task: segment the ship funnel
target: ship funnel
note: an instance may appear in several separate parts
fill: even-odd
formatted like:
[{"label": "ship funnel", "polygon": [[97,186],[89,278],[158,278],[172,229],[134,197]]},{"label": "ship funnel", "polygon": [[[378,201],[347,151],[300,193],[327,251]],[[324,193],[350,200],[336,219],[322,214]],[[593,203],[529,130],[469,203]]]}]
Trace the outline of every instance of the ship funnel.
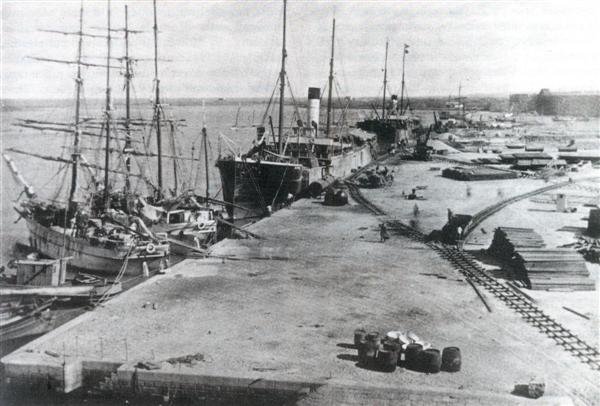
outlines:
[{"label": "ship funnel", "polygon": [[318,136],[319,121],[320,105],[320,88],[309,87],[308,92],[308,113],[307,118],[310,136],[314,137]]}]

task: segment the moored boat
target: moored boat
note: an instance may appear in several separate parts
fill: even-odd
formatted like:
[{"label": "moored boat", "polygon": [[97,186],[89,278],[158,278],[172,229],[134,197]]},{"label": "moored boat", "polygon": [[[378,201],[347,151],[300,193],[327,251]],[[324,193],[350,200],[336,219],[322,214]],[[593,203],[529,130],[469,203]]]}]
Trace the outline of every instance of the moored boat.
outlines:
[{"label": "moored boat", "polygon": [[5,343],[9,341],[25,338],[46,333],[52,329],[54,325],[54,321],[50,314],[49,309],[55,300],[54,298],[44,299],[36,298],[32,299],[4,300],[0,304],[0,342]]},{"label": "moored boat", "polygon": [[[17,181],[22,184],[26,198],[14,207],[26,223],[32,246],[45,256],[52,258],[72,257],[71,265],[84,270],[109,274],[140,273],[145,263],[148,268],[158,267],[161,261],[169,256],[169,247],[164,235],[154,234],[144,227],[139,217],[121,214],[111,206],[113,198],[111,188],[115,182],[111,182],[110,175],[117,174],[126,176],[126,184],[130,175],[110,165],[111,142],[120,137],[112,129],[115,125],[111,112],[110,70],[114,68],[110,51],[111,47],[110,4],[108,8],[107,43],[106,65],[83,61],[83,38],[88,35],[83,29],[83,3],[79,17],[79,31],[59,33],[78,36],[77,58],[74,62],[44,58],[33,58],[43,61],[63,63],[77,66],[76,82],[75,118],[73,123],[46,122],[36,121],[33,127],[29,121],[22,127],[65,132],[72,137],[69,158],[48,156],[10,148],[10,151],[47,160],[66,164],[63,169],[70,168],[70,186],[67,199],[58,199],[62,185],[57,185],[58,192],[53,200],[39,198],[34,190],[23,178],[11,158],[3,153],[4,158]],[[100,67],[106,69],[106,106],[100,134],[90,131],[84,131],[84,126],[89,124],[89,120],[81,117],[83,85],[82,67]],[[81,144],[84,135],[102,138],[105,142],[105,154],[104,165],[89,162],[82,153],[84,149]],[[87,169],[89,182],[85,185],[82,171]],[[103,184],[96,177],[101,174],[105,175]],[[97,206],[98,200],[102,201],[103,205]]]},{"label": "moored boat", "polygon": [[403,146],[407,146],[412,139],[414,135],[420,136],[425,132],[421,125],[420,118],[411,114],[408,104],[404,105],[405,84],[404,79],[404,71],[405,57],[408,52],[409,45],[404,43],[402,81],[402,86],[400,102],[397,95],[391,95],[391,102],[389,106],[386,101],[387,79],[387,66],[389,42],[386,42],[382,106],[380,114],[373,108],[376,117],[367,118],[357,122],[356,127],[360,129],[371,133],[376,134],[379,148],[384,151],[396,148],[398,145]]},{"label": "moored boat", "polygon": [[[306,193],[311,183],[327,177],[347,177],[355,170],[368,164],[377,156],[376,136],[358,130],[352,131],[342,126],[332,127],[331,121],[334,51],[335,19],[333,23],[326,128],[321,131],[319,119],[321,93],[319,88],[312,87],[308,89],[308,109],[306,123],[296,115],[297,120],[292,127],[284,127],[285,67],[287,53],[285,45],[286,25],[286,4],[284,0],[284,12],[282,62],[279,78],[280,91],[279,100],[279,119],[277,136],[272,125],[270,137],[267,133],[264,124],[257,127],[257,136],[252,149],[243,155],[237,154],[219,157],[216,164],[220,172],[225,202],[239,204],[262,213],[268,213]],[[230,218],[234,218],[234,206],[227,207]]]}]

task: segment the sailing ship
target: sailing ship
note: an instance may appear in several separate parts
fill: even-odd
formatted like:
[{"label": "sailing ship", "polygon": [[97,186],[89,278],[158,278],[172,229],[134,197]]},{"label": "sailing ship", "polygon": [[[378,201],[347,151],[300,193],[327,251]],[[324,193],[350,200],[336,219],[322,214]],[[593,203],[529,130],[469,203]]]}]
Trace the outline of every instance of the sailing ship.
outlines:
[{"label": "sailing ship", "polygon": [[407,146],[413,135],[421,135],[424,131],[421,126],[419,117],[412,115],[408,115],[410,108],[408,102],[408,96],[406,107],[404,103],[405,87],[405,76],[404,71],[405,61],[405,57],[408,53],[409,45],[404,44],[403,60],[402,65],[402,86],[401,90],[400,101],[398,101],[398,96],[394,94],[391,95],[391,102],[389,106],[386,100],[387,84],[387,69],[389,41],[386,41],[384,71],[382,108],[381,114],[373,107],[375,117],[367,118],[356,123],[356,126],[360,129],[376,134],[379,147],[384,151],[395,147],[399,144]]},{"label": "sailing ship", "polygon": [[[113,130],[111,106],[110,71],[114,68],[111,55],[111,35],[113,31],[110,22],[110,2],[107,11],[107,56],[105,65],[87,62],[82,59],[83,37],[102,37],[102,35],[83,32],[83,2],[79,14],[79,30],[75,32],[49,31],[78,37],[77,58],[74,62],[47,58],[32,58],[39,60],[73,65],[77,67],[76,81],[75,119],[73,123],[42,122],[33,120],[16,123],[22,127],[71,133],[72,139],[70,158],[48,156],[15,149],[9,151],[68,164],[71,174],[70,190],[66,203],[45,200],[40,198],[19,172],[13,160],[8,155],[2,154],[16,180],[22,184],[27,198],[14,207],[26,223],[31,246],[47,257],[54,258],[72,257],[70,264],[74,268],[109,274],[140,274],[145,267],[158,268],[169,255],[169,246],[165,235],[151,232],[137,216],[128,215],[114,207],[115,200],[111,189],[110,174],[124,175],[126,186],[133,174],[129,173],[130,163],[126,160],[126,172],[111,166],[110,154],[112,142],[124,140]],[[87,120],[81,116],[83,82],[82,71],[83,66],[106,68],[106,104],[102,126],[103,134],[98,134],[93,131],[84,131]],[[84,156],[81,142],[84,134],[102,138],[105,145],[104,166],[90,162]],[[85,194],[81,184],[84,180],[80,168],[89,169],[87,189],[92,191]],[[123,150],[126,156],[131,146],[131,140],[128,131]],[[97,174],[92,169],[104,172],[104,183],[97,181]]]},{"label": "sailing ship", "polygon": [[[325,130],[321,131],[319,121],[320,99],[320,89],[314,87],[308,88],[308,111],[306,123],[301,119],[298,110],[294,112],[295,124],[286,128],[284,124],[284,102],[287,76],[285,66],[287,54],[286,45],[286,0],[283,4],[283,27],[281,68],[278,80],[279,88],[279,109],[278,130],[276,136],[271,118],[269,117],[271,138],[264,127],[268,112],[263,116],[262,125],[257,126],[257,137],[251,150],[242,155],[234,153],[228,156],[219,156],[216,165],[220,172],[224,201],[231,203],[236,203],[263,213],[268,213],[306,193],[311,183],[317,182],[322,180],[349,176],[353,171],[370,163],[376,154],[376,141],[373,135],[358,131],[352,132],[344,131],[343,126],[336,129],[331,125],[334,54],[335,19],[333,23],[327,109],[327,121]],[[230,219],[234,219],[234,205],[227,206]]]},{"label": "sailing ship", "polygon": [[[204,162],[206,182],[206,192],[204,197],[199,196],[191,189],[187,189],[178,183],[179,164],[183,159],[182,154],[177,151],[175,139],[175,120],[164,118],[164,107],[161,103],[160,92],[160,82],[158,72],[158,30],[156,0],[153,0],[153,7],[154,23],[153,27],[154,41],[154,86],[153,115],[152,125],[156,135],[157,159],[158,181],[153,194],[145,199],[137,196],[138,210],[129,206],[122,208],[129,213],[140,214],[151,229],[157,233],[166,234],[173,253],[185,256],[194,252],[203,254],[203,249],[217,240],[218,212],[209,205],[216,200],[210,198],[209,190],[208,137],[205,123],[202,129],[202,142],[204,153]],[[164,193],[163,176],[163,158],[172,158],[173,168],[173,183],[170,197]],[[127,35],[125,39],[126,58],[126,122],[130,121],[130,81],[132,76],[128,47]],[[163,123],[168,124],[170,131],[169,136],[172,152],[171,156],[162,154],[162,127]],[[192,146],[192,157],[188,158],[193,164],[201,159],[194,158]],[[127,10],[126,6],[125,34],[127,34]],[[126,159],[127,167],[130,168],[129,155]],[[133,151],[130,144],[128,151]],[[194,169],[189,169],[190,175]],[[204,202],[202,206],[198,201]]]}]

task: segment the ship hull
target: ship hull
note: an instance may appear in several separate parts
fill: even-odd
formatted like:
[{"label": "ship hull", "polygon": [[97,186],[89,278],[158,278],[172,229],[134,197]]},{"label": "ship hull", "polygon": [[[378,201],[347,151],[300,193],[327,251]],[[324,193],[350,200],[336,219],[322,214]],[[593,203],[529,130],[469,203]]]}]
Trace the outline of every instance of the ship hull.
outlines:
[{"label": "ship hull", "polygon": [[385,120],[377,119],[367,119],[356,123],[357,128],[371,133],[377,135],[377,141],[380,151],[387,151],[391,148],[395,148],[402,140],[408,142],[409,139],[412,132],[404,119],[390,118]]},{"label": "ship hull", "polygon": [[[265,211],[267,206],[273,206],[284,201],[290,193],[295,196],[300,194],[306,182],[304,178],[305,169],[302,165],[237,158],[217,160],[217,166],[220,172],[224,201],[237,204],[248,208],[251,213]],[[233,218],[233,207],[229,205],[228,210],[229,217]]]},{"label": "ship hull", "polygon": [[[338,178],[344,178],[351,175],[352,171],[369,164],[374,158],[371,148],[367,144],[352,151],[332,157],[330,166],[318,166],[310,168],[297,164],[291,164],[238,158],[220,159],[217,164],[221,177],[224,201],[248,208],[251,214],[261,213],[269,205],[274,210],[284,203],[290,194],[297,198],[303,195],[307,190],[310,183],[322,179],[326,174]],[[227,213],[233,218],[233,209],[230,205]],[[236,210],[236,214],[244,216],[249,214]]]},{"label": "ship hull", "polygon": [[355,125],[360,129],[377,135],[377,141],[380,148],[384,148],[396,143],[397,137],[397,133],[401,127],[396,121],[387,121],[376,119],[369,119],[359,122]]},{"label": "ship hull", "polygon": [[[44,255],[51,258],[70,257],[69,266],[79,269],[101,274],[114,275],[119,273],[127,255],[126,251],[95,246],[92,246],[88,240],[67,235],[42,225],[30,218],[25,218],[29,234],[29,239],[31,246]],[[137,250],[128,258],[127,267],[124,272],[125,275],[142,275],[144,261],[150,270],[159,268],[161,260],[166,259],[167,255],[163,251],[157,250],[152,254]]]}]

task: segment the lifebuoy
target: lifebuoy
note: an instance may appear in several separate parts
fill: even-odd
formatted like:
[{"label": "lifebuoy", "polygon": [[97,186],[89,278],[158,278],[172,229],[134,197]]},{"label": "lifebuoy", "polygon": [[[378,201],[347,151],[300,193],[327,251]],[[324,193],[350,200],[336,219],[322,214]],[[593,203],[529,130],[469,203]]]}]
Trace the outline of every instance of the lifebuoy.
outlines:
[{"label": "lifebuoy", "polygon": [[204,227],[204,223],[203,222],[199,222],[197,225],[198,228],[201,229]]},{"label": "lifebuoy", "polygon": [[149,254],[153,254],[156,250],[156,248],[154,244],[150,243],[146,246],[146,252]]}]

